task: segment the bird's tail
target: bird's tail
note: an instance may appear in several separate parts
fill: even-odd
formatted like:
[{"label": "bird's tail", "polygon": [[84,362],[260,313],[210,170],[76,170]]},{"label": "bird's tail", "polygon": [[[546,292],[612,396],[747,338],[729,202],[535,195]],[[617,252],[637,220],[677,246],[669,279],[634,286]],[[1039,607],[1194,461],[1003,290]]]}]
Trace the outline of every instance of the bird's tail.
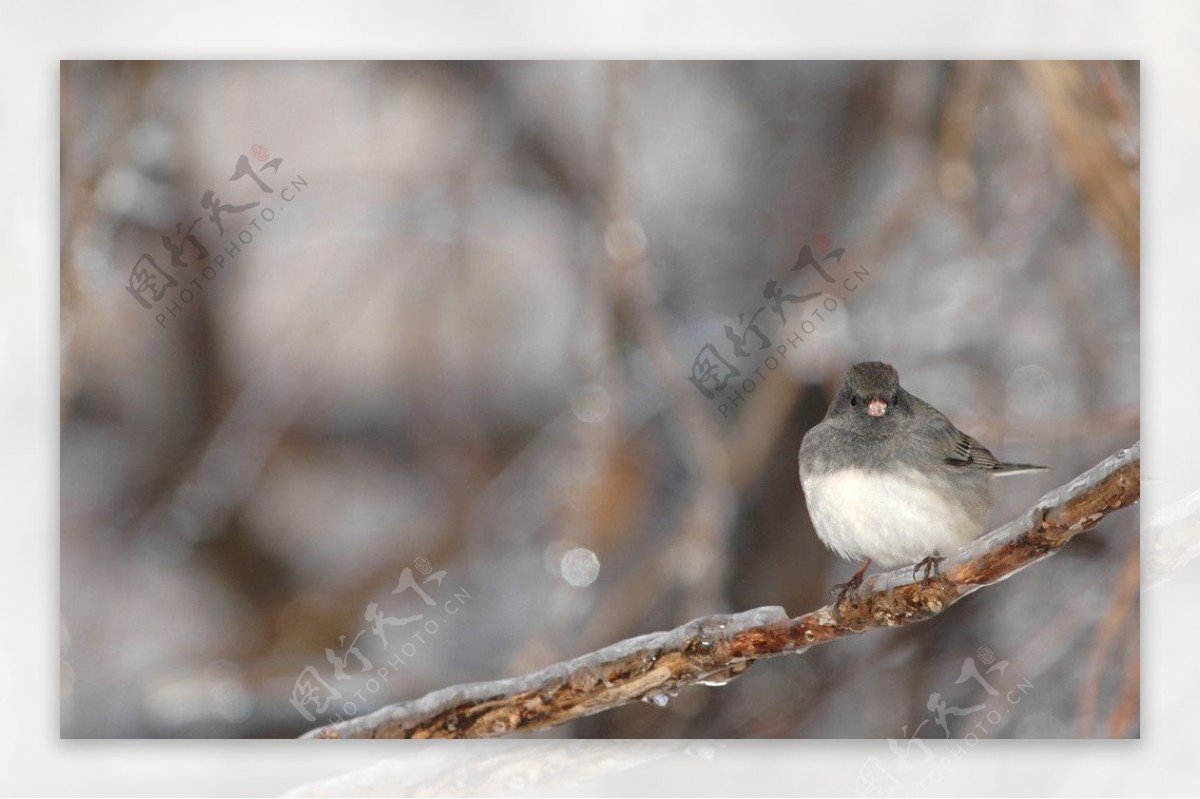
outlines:
[{"label": "bird's tail", "polygon": [[1031,472],[1046,471],[1050,470],[1050,467],[1030,464],[998,463],[991,471],[998,476],[1007,476]]}]

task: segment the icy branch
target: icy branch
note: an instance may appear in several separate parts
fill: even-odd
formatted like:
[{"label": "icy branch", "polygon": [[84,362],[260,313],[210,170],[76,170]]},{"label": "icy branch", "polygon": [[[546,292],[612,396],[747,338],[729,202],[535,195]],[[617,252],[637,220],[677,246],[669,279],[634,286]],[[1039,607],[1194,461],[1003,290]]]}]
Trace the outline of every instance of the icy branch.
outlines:
[{"label": "icy branch", "polygon": [[1064,486],[1050,492],[1021,517],[982,537],[943,562],[940,575],[927,582],[914,581],[911,566],[869,577],[856,596],[847,597],[837,617],[831,604],[792,619],[779,607],[766,607],[731,615],[703,617],[671,631],[639,636],[516,679],[454,686],[356,718],[317,728],[303,737],[403,738],[486,737],[547,728],[637,700],[663,704],[682,687],[693,684],[721,685],[743,672],[757,659],[801,652],[811,646],[877,628],[899,626],[930,618],[982,586],[993,584],[1054,553],[1074,536],[1095,526],[1106,514],[1138,501],[1140,493],[1140,443],[1114,454]]}]

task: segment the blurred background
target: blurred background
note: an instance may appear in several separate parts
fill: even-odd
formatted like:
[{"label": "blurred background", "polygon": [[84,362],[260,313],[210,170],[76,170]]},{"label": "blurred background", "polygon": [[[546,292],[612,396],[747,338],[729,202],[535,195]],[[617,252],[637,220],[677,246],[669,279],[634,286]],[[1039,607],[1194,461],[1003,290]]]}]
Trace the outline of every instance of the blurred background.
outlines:
[{"label": "blurred background", "polygon": [[[61,734],[65,737],[292,737],[323,721],[463,682],[510,677],[703,615],[781,604],[793,615],[815,608],[857,567],[828,554],[811,530],[797,476],[796,451],[850,363],[870,358],[893,362],[906,385],[1007,460],[1045,463],[1054,471],[1004,481],[993,521],[999,524],[1139,435],[1139,76],[1136,62],[249,63],[63,62],[61,94],[62,255]],[[1138,545],[1136,512],[1123,511],[1055,556],[920,626],[874,633],[757,665],[724,688],[685,690],[665,708],[636,704],[576,722],[541,737],[892,737],[1138,737]],[[969,660],[985,680],[965,678]]]}]

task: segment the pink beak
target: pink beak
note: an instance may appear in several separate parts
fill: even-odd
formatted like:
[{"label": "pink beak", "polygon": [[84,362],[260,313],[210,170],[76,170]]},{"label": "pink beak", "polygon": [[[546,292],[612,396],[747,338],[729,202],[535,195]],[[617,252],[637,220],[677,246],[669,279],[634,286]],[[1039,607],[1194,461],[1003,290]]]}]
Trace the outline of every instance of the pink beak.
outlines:
[{"label": "pink beak", "polygon": [[872,400],[868,403],[867,412],[869,416],[878,418],[883,416],[886,412],[887,408],[887,403],[882,400]]}]

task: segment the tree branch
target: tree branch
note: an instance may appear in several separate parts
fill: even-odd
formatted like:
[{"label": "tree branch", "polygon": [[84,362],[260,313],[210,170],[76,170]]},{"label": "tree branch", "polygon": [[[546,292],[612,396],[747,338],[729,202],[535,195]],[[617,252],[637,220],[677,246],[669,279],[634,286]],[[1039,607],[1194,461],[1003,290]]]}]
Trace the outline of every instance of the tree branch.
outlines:
[{"label": "tree branch", "polygon": [[766,607],[731,615],[703,617],[673,630],[631,638],[581,657],[514,679],[449,687],[416,700],[390,705],[370,714],[320,727],[302,736],[312,738],[461,738],[488,737],[550,727],[637,700],[663,704],[682,687],[692,684],[721,685],[745,671],[755,659],[803,652],[808,647],[876,628],[901,626],[933,617],[969,593],[1002,580],[1057,551],[1072,537],[1095,526],[1106,514],[1138,501],[1140,494],[1140,443],[1117,452],[1069,483],[1049,493],[1022,516],[976,540],[942,563],[941,573],[928,582],[914,581],[911,566],[869,577],[857,594],[846,599],[837,618],[832,604],[792,619],[779,607]]}]

